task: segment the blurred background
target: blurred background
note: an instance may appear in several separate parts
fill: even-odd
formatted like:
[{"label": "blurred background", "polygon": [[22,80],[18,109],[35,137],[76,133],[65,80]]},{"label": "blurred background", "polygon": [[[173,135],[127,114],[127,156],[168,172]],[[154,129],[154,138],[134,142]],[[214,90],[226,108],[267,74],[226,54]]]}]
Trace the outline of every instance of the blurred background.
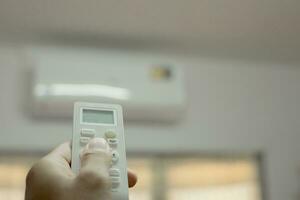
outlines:
[{"label": "blurred background", "polygon": [[180,1],[163,0],[141,1],[62,0],[40,1],[0,0],[0,200],[20,200],[24,198],[25,176],[31,165],[59,143],[72,139],[72,107],[74,101],[108,102],[121,104],[124,109],[125,131],[129,167],[136,171],[139,176],[137,187],[130,189],[130,200],[218,200],[222,199],[239,200],[292,200],[299,199],[300,160],[299,155],[300,103],[300,54],[300,0],[274,0]]}]

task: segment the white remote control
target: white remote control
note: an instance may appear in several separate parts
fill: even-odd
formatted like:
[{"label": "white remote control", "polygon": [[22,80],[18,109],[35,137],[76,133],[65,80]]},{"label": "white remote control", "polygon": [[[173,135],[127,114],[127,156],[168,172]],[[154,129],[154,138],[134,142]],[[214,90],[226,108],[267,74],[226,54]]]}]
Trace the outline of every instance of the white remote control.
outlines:
[{"label": "white remote control", "polygon": [[71,164],[72,170],[76,173],[78,173],[80,168],[80,151],[84,148],[91,138],[97,137],[105,139],[111,148],[112,158],[112,164],[109,170],[109,176],[110,174],[112,189],[111,187],[112,200],[128,200],[128,189],[127,166],[126,158],[124,134],[123,120],[122,107],[119,105],[91,103],[79,102],[74,104],[73,132],[72,145],[72,160]]}]

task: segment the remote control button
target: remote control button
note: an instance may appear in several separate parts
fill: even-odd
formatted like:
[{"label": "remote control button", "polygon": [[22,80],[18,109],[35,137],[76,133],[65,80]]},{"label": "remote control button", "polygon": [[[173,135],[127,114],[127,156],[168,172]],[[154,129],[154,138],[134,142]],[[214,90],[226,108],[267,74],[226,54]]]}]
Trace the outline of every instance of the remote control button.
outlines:
[{"label": "remote control button", "polygon": [[112,177],[110,178],[112,183],[120,183],[120,177]]},{"label": "remote control button", "polygon": [[81,136],[88,137],[94,137],[95,135],[95,130],[93,129],[81,129]]},{"label": "remote control button", "polygon": [[106,131],[105,134],[106,138],[116,138],[117,135],[116,132],[112,131]]},{"label": "remote control button", "polygon": [[120,173],[119,169],[113,168],[109,170],[109,175],[113,177],[120,177]]},{"label": "remote control button", "polygon": [[118,144],[118,140],[116,139],[108,139],[107,141],[110,146],[116,146]]},{"label": "remote control button", "polygon": [[113,151],[112,154],[112,162],[115,163],[118,161],[119,157],[119,155],[117,151]]},{"label": "remote control button", "polygon": [[89,144],[87,143],[91,140],[90,139],[89,137],[80,137],[80,144],[84,145]]},{"label": "remote control button", "polygon": [[111,177],[111,180],[112,188],[117,188],[120,184],[120,178],[118,177]]},{"label": "remote control button", "polygon": [[113,188],[112,187],[111,192],[117,192],[118,191],[117,188]]}]

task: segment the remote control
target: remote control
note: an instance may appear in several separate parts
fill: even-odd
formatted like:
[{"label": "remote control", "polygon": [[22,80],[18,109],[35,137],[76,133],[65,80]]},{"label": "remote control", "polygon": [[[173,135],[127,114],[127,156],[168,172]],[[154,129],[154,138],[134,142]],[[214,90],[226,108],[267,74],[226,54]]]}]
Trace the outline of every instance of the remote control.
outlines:
[{"label": "remote control", "polygon": [[111,181],[111,188],[112,200],[128,200],[128,187],[127,168],[124,133],[122,109],[121,105],[78,102],[74,104],[73,132],[72,143],[72,161],[71,167],[74,172],[78,174],[80,167],[80,152],[88,143],[90,139],[95,137],[104,138],[110,146],[112,158],[111,168],[109,169],[109,173]]}]

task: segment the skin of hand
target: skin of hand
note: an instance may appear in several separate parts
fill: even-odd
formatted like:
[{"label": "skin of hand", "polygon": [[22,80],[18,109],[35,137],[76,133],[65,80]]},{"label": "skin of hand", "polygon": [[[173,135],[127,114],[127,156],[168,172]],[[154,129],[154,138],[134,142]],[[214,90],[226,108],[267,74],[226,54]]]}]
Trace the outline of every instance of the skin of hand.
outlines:
[{"label": "skin of hand", "polygon": [[[86,146],[80,155],[81,159],[81,168],[78,175],[73,173],[70,166],[71,160],[71,150],[70,143],[64,143],[59,146],[50,153],[44,157],[33,166],[26,177],[26,183],[25,200],[110,200],[110,184],[108,170],[110,166],[111,156],[109,147],[105,140],[101,138],[93,138]],[[137,181],[137,176],[128,169],[128,181],[129,187],[133,187]]]}]

